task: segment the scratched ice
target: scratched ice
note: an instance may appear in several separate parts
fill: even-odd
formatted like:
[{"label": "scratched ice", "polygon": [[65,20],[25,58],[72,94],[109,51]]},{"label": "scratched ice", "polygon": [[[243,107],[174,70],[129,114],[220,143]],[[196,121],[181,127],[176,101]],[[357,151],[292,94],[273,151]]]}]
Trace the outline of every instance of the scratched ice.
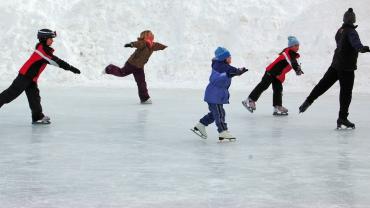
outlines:
[{"label": "scratched ice", "polygon": [[369,206],[370,176],[370,119],[369,114],[370,98],[368,94],[354,94],[350,118],[358,127],[353,131],[334,131],[338,107],[337,95],[324,95],[304,114],[298,116],[297,110],[307,93],[285,93],[283,102],[290,110],[289,117],[272,117],[271,94],[265,94],[257,104],[257,111],[252,115],[244,109],[240,102],[248,92],[232,92],[231,104],[226,107],[227,119],[231,132],[239,139],[233,143],[217,144],[217,133],[214,125],[208,127],[209,138],[204,142],[189,130],[207,110],[206,104],[202,102],[202,90],[151,90],[154,105],[139,105],[135,89],[80,88],[42,89],[44,111],[52,118],[52,126],[30,126],[30,114],[25,96],[0,109],[0,208],[79,208],[83,207],[102,208],[158,208],[198,208],[211,207],[286,208],[339,207],[364,208]]}]

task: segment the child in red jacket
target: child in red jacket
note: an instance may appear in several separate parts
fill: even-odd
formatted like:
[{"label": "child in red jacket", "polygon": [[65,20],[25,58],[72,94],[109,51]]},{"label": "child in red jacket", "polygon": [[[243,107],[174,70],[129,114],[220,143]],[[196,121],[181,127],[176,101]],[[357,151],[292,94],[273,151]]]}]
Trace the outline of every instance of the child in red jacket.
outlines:
[{"label": "child in red jacket", "polygon": [[19,71],[18,75],[9,88],[3,91],[0,95],[0,108],[5,104],[9,103],[19,96],[25,90],[28,99],[29,105],[31,109],[32,115],[32,124],[50,124],[50,118],[44,115],[42,111],[41,100],[37,83],[38,78],[48,64],[54,65],[61,68],[72,72],[76,74],[80,74],[80,70],[70,65],[66,62],[53,55],[54,49],[50,47],[53,42],[53,40],[56,36],[56,32],[48,29],[39,30],[37,36],[39,40],[39,43],[37,43],[36,48],[32,55]]},{"label": "child in red jacket", "polygon": [[266,71],[261,81],[254,89],[246,100],[242,101],[242,103],[252,114],[256,109],[256,103],[260,96],[272,83],[273,93],[273,104],[274,110],[273,115],[288,115],[288,109],[282,106],[282,94],[283,88],[282,83],[284,82],[286,73],[294,69],[297,75],[299,76],[303,74],[300,66],[296,60],[301,56],[298,54],[299,46],[299,42],[297,38],[293,36],[288,36],[288,47],[281,52],[276,60],[266,68]]}]

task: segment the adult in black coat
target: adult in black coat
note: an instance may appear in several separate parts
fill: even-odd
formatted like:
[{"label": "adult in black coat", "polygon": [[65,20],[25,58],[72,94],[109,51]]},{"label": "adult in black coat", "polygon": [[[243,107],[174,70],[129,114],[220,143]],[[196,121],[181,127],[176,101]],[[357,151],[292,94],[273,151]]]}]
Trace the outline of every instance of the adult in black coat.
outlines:
[{"label": "adult in black coat", "polygon": [[357,61],[359,53],[365,53],[370,51],[368,46],[363,46],[356,30],[357,26],[353,25],[356,23],[356,16],[352,8],[350,8],[344,13],[343,24],[336,34],[335,38],[337,45],[332,63],[325,75],[313,89],[305,101],[299,108],[300,113],[305,112],[310,105],[320,96],[326,92],[335,82],[339,80],[340,86],[340,106],[339,117],[337,121],[337,127],[339,128],[343,125],[351,128],[355,128],[355,124],[354,124],[348,120],[348,112],[351,101],[355,75],[354,71],[357,69]]}]

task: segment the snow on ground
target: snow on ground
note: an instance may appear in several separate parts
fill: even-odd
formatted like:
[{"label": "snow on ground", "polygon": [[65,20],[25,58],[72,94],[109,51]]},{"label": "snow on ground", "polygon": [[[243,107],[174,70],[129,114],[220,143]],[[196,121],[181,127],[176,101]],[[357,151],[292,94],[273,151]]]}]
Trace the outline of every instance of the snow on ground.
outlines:
[{"label": "snow on ground", "polygon": [[367,111],[370,101],[368,94],[355,94],[350,117],[358,125],[355,131],[334,131],[338,104],[337,95],[324,95],[304,114],[298,116],[297,107],[303,100],[306,94],[298,93],[286,93],[283,100],[292,113],[287,117],[272,117],[271,93],[263,94],[254,115],[247,112],[240,104],[246,92],[232,91],[232,104],[226,106],[227,118],[231,132],[239,139],[233,143],[218,143],[215,125],[208,127],[209,139],[204,142],[189,130],[208,109],[202,101],[203,90],[151,90],[154,105],[139,105],[135,89],[78,87],[52,88],[45,89],[42,85],[43,107],[54,122],[49,126],[30,126],[30,113],[24,95],[11,104],[3,107],[0,112],[0,203],[2,208],[78,208],[82,207],[95,208],[157,208],[189,207],[200,208],[248,207],[253,208],[284,208],[288,207],[301,208],[366,208],[370,202],[368,195],[370,184],[370,158],[368,137],[370,122]]},{"label": "snow on ground", "polygon": [[[5,84],[14,78],[18,70],[31,53],[35,43],[37,29],[46,27],[57,30],[59,35],[55,42],[56,54],[81,69],[84,73],[78,77],[51,67],[43,75],[41,79],[49,84],[69,85],[74,84],[91,86],[106,85],[134,86],[133,79],[122,82],[121,79],[108,76],[101,76],[102,69],[110,63],[122,65],[134,50],[123,48],[123,44],[135,40],[142,30],[151,29],[155,34],[158,41],[170,45],[167,50],[154,54],[146,68],[147,77],[151,86],[158,88],[203,88],[208,79],[210,68],[210,60],[216,47],[222,45],[230,49],[236,66],[245,66],[251,69],[251,73],[243,78],[241,82],[234,84],[239,89],[244,89],[257,84],[265,68],[286,45],[288,35],[296,35],[301,41],[302,65],[306,75],[298,79],[292,74],[288,76],[288,91],[305,91],[318,81],[330,64],[335,46],[334,36],[342,21],[343,14],[349,7],[353,7],[358,16],[359,32],[364,43],[370,44],[370,26],[366,23],[370,16],[370,5],[368,0],[349,1],[345,0],[310,0],[302,1],[280,0],[236,0],[230,1],[208,0],[204,1],[196,0],[183,1],[179,0],[140,0],[136,1],[126,0],[44,0],[15,0],[1,2],[0,41],[2,48],[0,52],[0,81]],[[370,60],[369,55],[361,55],[359,59],[359,67],[356,91],[361,92],[369,92],[369,76]]]}]

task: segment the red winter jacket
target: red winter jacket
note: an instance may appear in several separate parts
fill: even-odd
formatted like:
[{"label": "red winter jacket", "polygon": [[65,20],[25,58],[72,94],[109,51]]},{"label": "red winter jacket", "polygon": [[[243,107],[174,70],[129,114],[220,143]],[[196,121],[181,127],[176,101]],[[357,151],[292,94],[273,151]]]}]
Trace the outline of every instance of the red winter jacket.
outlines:
[{"label": "red winter jacket", "polygon": [[19,74],[26,76],[30,78],[36,83],[40,75],[44,70],[48,63],[64,69],[66,70],[70,70],[71,66],[66,62],[53,55],[54,49],[48,46],[39,43],[36,45],[36,49],[31,56],[27,61],[21,68],[19,71]]},{"label": "red winter jacket", "polygon": [[300,56],[300,55],[289,48],[287,48],[283,50],[283,51],[274,62],[269,65],[266,69],[266,70],[270,75],[274,76],[283,83],[284,82],[286,73],[287,73],[292,70],[292,69],[297,70],[299,69],[299,65],[297,61],[297,60]]}]

